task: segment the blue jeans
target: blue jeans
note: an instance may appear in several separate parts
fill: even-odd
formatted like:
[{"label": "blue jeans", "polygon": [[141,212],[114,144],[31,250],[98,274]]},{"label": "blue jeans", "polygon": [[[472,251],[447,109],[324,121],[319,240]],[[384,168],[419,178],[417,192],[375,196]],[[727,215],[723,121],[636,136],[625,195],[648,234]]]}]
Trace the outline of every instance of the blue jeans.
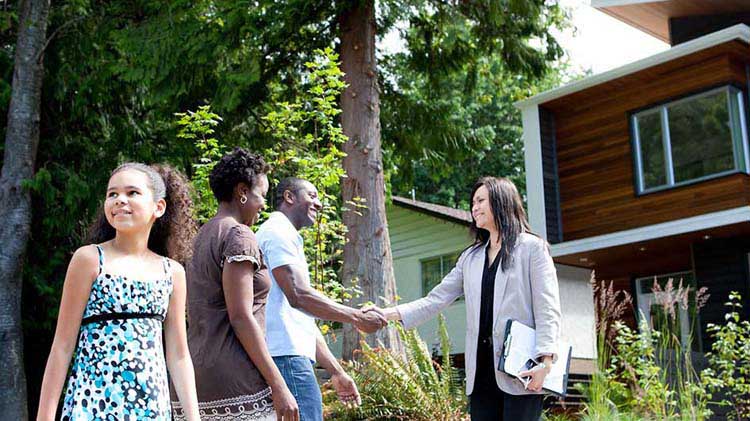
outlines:
[{"label": "blue jeans", "polygon": [[315,374],[312,361],[306,357],[300,356],[280,356],[273,359],[290,391],[295,398],[299,408],[301,421],[323,421],[322,397],[320,389]]}]

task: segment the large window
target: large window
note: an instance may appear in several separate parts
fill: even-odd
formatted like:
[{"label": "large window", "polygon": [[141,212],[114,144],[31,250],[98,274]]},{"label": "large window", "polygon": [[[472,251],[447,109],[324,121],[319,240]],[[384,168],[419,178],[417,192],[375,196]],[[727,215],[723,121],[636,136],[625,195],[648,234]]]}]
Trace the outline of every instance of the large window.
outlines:
[{"label": "large window", "polygon": [[734,87],[725,86],[635,113],[632,118],[638,193],[654,191],[740,171],[748,173],[747,134],[742,92]]},{"label": "large window", "polygon": [[459,253],[453,253],[430,258],[421,261],[422,295],[426,296],[436,285],[440,283],[444,276],[448,274],[454,267],[459,256]]}]

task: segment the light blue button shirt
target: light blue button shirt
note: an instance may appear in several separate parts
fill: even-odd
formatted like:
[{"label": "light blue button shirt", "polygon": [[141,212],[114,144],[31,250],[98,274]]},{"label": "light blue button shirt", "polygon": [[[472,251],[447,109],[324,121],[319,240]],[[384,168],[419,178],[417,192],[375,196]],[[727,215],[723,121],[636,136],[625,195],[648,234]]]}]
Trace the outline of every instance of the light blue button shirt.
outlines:
[{"label": "light blue button shirt", "polygon": [[268,298],[266,309],[266,339],[271,356],[304,356],[314,361],[318,328],[313,317],[291,306],[287,298],[279,286],[272,272],[275,268],[287,265],[295,265],[303,275],[302,281],[309,285],[310,281],[308,266],[304,252],[302,237],[286,216],[280,212],[273,212],[267,221],[262,224],[256,234],[257,240],[267,266],[271,274],[272,283]]}]

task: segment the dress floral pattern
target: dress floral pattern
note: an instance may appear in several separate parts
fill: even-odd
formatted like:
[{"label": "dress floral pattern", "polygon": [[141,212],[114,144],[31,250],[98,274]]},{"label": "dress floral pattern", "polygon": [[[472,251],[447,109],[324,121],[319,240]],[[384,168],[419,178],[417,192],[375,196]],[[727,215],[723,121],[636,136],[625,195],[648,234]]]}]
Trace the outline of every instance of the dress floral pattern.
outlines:
[{"label": "dress floral pattern", "polygon": [[156,280],[137,280],[122,276],[113,276],[103,272],[104,256],[102,248],[97,245],[99,256],[99,273],[92,286],[90,295],[85,309],[76,352],[64,399],[62,420],[171,420],[168,380],[162,342],[162,323],[166,315],[173,287],[169,259],[164,258],[165,278]]}]

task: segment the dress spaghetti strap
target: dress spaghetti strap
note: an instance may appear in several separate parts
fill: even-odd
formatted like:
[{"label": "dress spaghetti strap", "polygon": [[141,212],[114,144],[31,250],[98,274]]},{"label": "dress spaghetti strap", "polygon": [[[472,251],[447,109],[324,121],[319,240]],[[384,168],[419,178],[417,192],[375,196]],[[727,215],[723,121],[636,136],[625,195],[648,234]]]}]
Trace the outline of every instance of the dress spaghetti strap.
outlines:
[{"label": "dress spaghetti strap", "polygon": [[166,257],[162,257],[163,261],[164,269],[166,278],[165,279],[171,280],[172,274],[170,259]]},{"label": "dress spaghetti strap", "polygon": [[104,261],[104,255],[103,248],[98,244],[95,245],[98,251],[98,275],[101,275],[103,271]]}]

